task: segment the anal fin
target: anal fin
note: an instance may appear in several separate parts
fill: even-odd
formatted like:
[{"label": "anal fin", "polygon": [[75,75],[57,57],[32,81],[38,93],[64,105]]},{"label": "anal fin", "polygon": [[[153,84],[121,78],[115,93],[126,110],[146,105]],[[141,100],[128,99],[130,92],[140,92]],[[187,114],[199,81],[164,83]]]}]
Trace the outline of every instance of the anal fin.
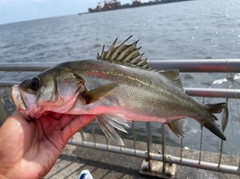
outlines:
[{"label": "anal fin", "polygon": [[176,136],[181,138],[184,137],[184,131],[185,123],[185,119],[178,119],[176,120],[175,120],[171,122],[166,124],[172,131]]}]

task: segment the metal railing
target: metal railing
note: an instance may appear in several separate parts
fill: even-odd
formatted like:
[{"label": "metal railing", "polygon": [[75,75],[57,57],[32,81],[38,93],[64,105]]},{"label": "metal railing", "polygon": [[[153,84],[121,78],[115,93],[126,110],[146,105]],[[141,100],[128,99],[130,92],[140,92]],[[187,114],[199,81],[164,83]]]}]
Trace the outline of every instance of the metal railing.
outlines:
[{"label": "metal railing", "polygon": [[[166,134],[164,129],[164,125],[162,125],[162,143],[161,154],[152,152],[151,148],[152,144],[151,124],[146,121],[147,145],[147,151],[137,149],[136,145],[137,141],[133,122],[132,125],[133,140],[132,141],[133,147],[126,147],[110,145],[107,139],[105,144],[97,142],[94,129],[91,125],[93,141],[84,140],[83,132],[81,132],[82,140],[70,140],[69,144],[97,149],[107,151],[129,155],[143,158],[149,161],[152,160],[162,161],[164,166],[168,163],[172,163],[192,167],[228,173],[240,175],[240,161],[238,157],[238,165],[229,165],[222,163],[222,152],[223,140],[221,143],[220,152],[218,153],[219,157],[215,162],[210,162],[202,161],[202,131],[201,133],[199,154],[198,159],[190,159],[183,157],[183,150],[184,152],[183,143],[184,139],[181,139],[180,152],[180,156],[166,155],[169,153],[166,149]],[[202,60],[181,60],[149,61],[149,66],[159,69],[178,69],[182,72],[207,72],[214,73],[212,72],[225,73],[240,73],[240,59],[204,59]],[[185,88],[187,94],[191,96],[200,97],[223,98],[229,99],[232,98],[236,100],[240,98],[240,89],[218,88],[219,89],[203,88]],[[0,63],[0,71],[4,71],[8,72],[13,71],[41,71],[51,67],[57,63]],[[2,115],[5,110],[5,115],[0,116],[0,122],[9,114],[3,93],[6,93],[5,99],[7,95],[10,99],[9,92],[9,87],[15,84],[19,83],[19,81],[2,81],[0,83],[0,96],[1,100],[0,105],[0,111]],[[238,102],[236,101],[236,108],[238,108]],[[239,119],[239,111],[237,116]],[[151,168],[150,163],[149,166]]]}]

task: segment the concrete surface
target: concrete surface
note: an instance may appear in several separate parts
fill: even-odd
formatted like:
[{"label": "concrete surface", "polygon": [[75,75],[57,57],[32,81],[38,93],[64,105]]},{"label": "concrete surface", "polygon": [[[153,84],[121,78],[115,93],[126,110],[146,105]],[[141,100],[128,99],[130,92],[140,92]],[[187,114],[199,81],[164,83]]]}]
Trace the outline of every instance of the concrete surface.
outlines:
[{"label": "concrete surface", "polygon": [[[143,159],[126,155],[103,151],[82,147],[70,145],[67,145],[54,166],[45,179],[59,179],[64,178],[77,179],[81,171],[85,169],[89,170],[94,178],[95,179],[140,179],[155,178],[153,177],[146,176],[139,174],[140,167]],[[175,174],[174,178],[179,179],[239,179],[240,176],[231,174],[227,174],[216,172],[177,165],[176,176]],[[218,154],[204,152],[202,155],[202,160],[205,161],[214,162],[218,161]],[[236,166],[239,160],[239,157],[229,156],[223,156],[223,161],[222,163]],[[187,150],[183,152],[184,157],[192,159],[197,159],[199,156],[199,152]],[[167,147],[167,154],[173,154],[179,157],[179,148]],[[146,147],[146,143],[142,142],[137,142],[137,149],[142,150]],[[162,148],[157,145],[153,145],[153,151],[155,152]],[[126,147],[132,146],[131,141],[124,140]],[[105,137],[98,137],[99,142],[103,142],[106,141]]]}]

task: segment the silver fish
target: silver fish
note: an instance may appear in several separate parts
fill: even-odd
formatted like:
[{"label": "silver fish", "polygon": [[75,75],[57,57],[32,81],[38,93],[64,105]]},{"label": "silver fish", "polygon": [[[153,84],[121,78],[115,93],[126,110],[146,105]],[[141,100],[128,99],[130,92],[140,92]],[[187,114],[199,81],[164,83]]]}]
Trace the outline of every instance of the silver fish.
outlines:
[{"label": "silver fish", "polygon": [[101,56],[98,53],[97,60],[89,60],[75,61],[62,63],[30,79],[25,80],[21,84],[13,86],[12,91],[12,97],[19,111],[24,115],[30,119],[38,119],[45,111],[51,111],[59,113],[76,114],[82,115],[87,114],[95,115],[98,122],[104,133],[120,145],[124,144],[114,129],[114,127],[124,132],[127,131],[123,128],[128,126],[126,121],[158,121],[163,123],[171,129],[176,136],[183,137],[184,117],[193,118],[223,140],[227,140],[216,122],[217,118],[212,113],[220,113],[225,106],[225,103],[213,104],[200,104],[186,94],[185,93],[180,80],[178,70],[163,70],[157,71],[149,68],[146,59],[142,59],[142,54],[139,53],[140,48],[137,48],[137,41],[129,45],[124,44],[130,37],[116,48],[117,38],[107,51],[102,50]]}]

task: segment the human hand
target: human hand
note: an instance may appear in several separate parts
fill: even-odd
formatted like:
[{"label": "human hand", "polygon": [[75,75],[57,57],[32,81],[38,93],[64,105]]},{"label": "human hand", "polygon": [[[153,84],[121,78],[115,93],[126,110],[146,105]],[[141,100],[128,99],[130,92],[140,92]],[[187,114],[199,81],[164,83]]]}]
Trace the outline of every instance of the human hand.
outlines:
[{"label": "human hand", "polygon": [[31,179],[44,177],[50,170],[53,166],[64,148],[68,140],[80,129],[86,125],[93,120],[94,116],[81,116],[51,113],[43,116],[40,119],[27,121],[22,114],[16,111],[14,114],[9,117],[0,129],[0,178],[22,178],[26,179],[29,178]]}]

